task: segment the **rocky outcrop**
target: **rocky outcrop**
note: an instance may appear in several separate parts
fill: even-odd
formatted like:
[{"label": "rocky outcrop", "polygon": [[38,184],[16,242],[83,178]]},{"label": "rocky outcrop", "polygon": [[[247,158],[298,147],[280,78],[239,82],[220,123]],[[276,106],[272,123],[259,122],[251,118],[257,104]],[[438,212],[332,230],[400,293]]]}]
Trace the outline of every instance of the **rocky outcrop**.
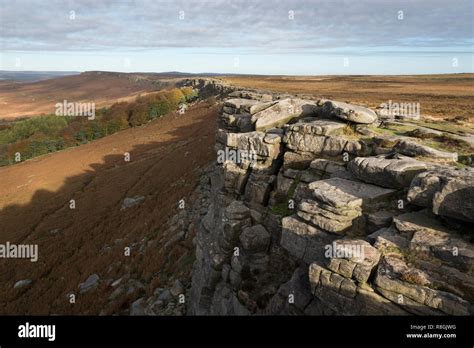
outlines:
[{"label": "rocky outcrop", "polygon": [[262,130],[281,127],[293,119],[316,114],[319,108],[315,103],[295,98],[290,98],[277,101],[274,105],[264,104],[264,109],[252,115],[252,122],[255,123],[255,128],[257,131]]},{"label": "rocky outcrop", "polygon": [[434,166],[427,163],[398,155],[394,156],[385,156],[370,157],[360,157],[356,158],[349,163],[348,168],[355,177],[365,182],[375,184],[384,187],[397,188],[401,188],[409,186],[412,180],[417,174],[425,171]]},{"label": "rocky outcrop", "polygon": [[396,151],[402,154],[410,156],[429,157],[427,158],[443,159],[454,162],[458,161],[458,154],[456,153],[447,152],[434,149],[425,145],[420,144],[415,141],[405,139],[398,142],[394,149]]},{"label": "rocky outcrop", "polygon": [[376,113],[372,110],[365,107],[350,104],[342,102],[334,101],[325,101],[323,105],[323,112],[330,116],[336,117],[346,121],[363,124],[370,124],[376,122],[378,117]]},{"label": "rocky outcrop", "polygon": [[192,87],[199,90],[200,98],[206,98],[212,96],[224,97],[231,96],[231,93],[234,93],[239,89],[220,80],[212,78],[196,78],[194,79],[184,79],[178,83],[178,87]]},{"label": "rocky outcrop", "polygon": [[428,160],[431,162],[452,164],[458,160],[458,154],[455,152],[451,152],[441,151],[420,143],[415,138],[411,138],[404,136],[390,136],[386,137],[375,137],[374,140],[375,145],[374,152],[377,154],[399,154],[411,157],[419,158],[424,161]]},{"label": "rocky outcrop", "polygon": [[322,180],[315,181],[309,184],[308,187],[312,194],[311,199],[302,199],[296,214],[304,220],[309,222],[316,227],[328,232],[350,234],[355,235],[363,233],[365,220],[362,215],[368,211],[376,209],[377,205],[383,204],[392,197],[396,191],[341,178],[331,178]]},{"label": "rocky outcrop", "polygon": [[474,171],[470,169],[458,170],[450,168],[451,169],[442,169],[424,172],[419,174],[411,183],[407,198],[412,203],[424,207],[432,208],[433,214],[451,217],[470,222],[474,222]]},{"label": "rocky outcrop", "polygon": [[[187,296],[187,314],[194,315],[289,315],[473,315],[474,290],[472,228],[474,182],[471,169],[457,170],[448,165],[455,158],[397,136],[367,139],[367,135],[378,123],[376,113],[367,108],[334,101],[302,99],[256,91],[232,91],[230,98],[224,101],[218,124],[216,149],[223,157],[218,160],[210,176],[210,204],[199,226],[195,240],[196,252],[191,288]],[[240,161],[230,157],[236,152],[251,155]]]},{"label": "rocky outcrop", "polygon": [[337,136],[337,131],[340,131],[347,125],[340,122],[324,119],[308,119],[301,122],[290,125],[286,128],[285,136],[283,141],[288,149],[295,153],[306,155],[310,158],[315,159],[314,155],[334,157],[340,156],[345,152],[356,155],[364,153],[365,147],[365,143],[361,141],[353,140],[348,139],[342,136]]}]

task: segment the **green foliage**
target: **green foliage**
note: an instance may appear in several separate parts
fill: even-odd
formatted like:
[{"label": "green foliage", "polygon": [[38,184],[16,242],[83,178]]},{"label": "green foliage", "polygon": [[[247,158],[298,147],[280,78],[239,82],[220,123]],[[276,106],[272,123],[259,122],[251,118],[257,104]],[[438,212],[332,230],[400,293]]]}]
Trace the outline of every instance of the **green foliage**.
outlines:
[{"label": "green foliage", "polygon": [[22,140],[27,139],[35,134],[40,132],[48,136],[55,135],[60,130],[67,126],[68,122],[67,117],[64,117],[51,115],[49,116],[43,116],[20,121],[13,123],[8,129],[0,130],[0,144],[10,144]]},{"label": "green foliage", "polygon": [[190,102],[188,101],[192,101],[198,98],[199,94],[199,92],[198,90],[191,87],[183,87],[185,88],[181,88],[181,92],[182,92],[185,98],[185,101]]},{"label": "green foliage", "polygon": [[272,209],[271,209],[274,214],[284,217],[292,215],[294,211],[288,208],[288,202],[282,202],[273,206]]},{"label": "green foliage", "polygon": [[165,97],[171,105],[173,109],[176,109],[180,103],[187,101],[184,95],[180,89],[172,89],[165,94]]},{"label": "green foliage", "polygon": [[[115,133],[126,128],[123,123],[119,120],[113,120],[106,123],[105,124],[105,135],[110,135]],[[128,122],[127,121],[126,126],[128,126]]]},{"label": "green foliage", "polygon": [[2,124],[0,128],[0,166],[11,164],[15,163],[15,153],[20,152],[22,161],[34,157],[64,149],[68,147],[81,145],[131,127],[139,126],[176,110],[181,103],[197,98],[197,92],[191,88],[175,89],[165,90],[155,93],[137,97],[135,101],[130,103],[121,102],[113,104],[110,108],[103,108],[96,110],[95,120],[91,120],[81,117],[67,117],[50,115],[36,117],[7,124]]},{"label": "green foliage", "polygon": [[293,181],[288,191],[288,199],[293,199],[294,197],[295,192],[297,187],[300,182],[300,176],[298,175]]},{"label": "green foliage", "polygon": [[138,126],[146,123],[150,120],[149,117],[148,107],[146,103],[142,102],[143,103],[135,103],[133,107],[131,109],[131,113],[129,118],[129,122],[132,127]]},{"label": "green foliage", "polygon": [[176,108],[177,107],[173,108],[169,101],[165,100],[160,101],[152,103],[150,106],[149,113],[149,119],[152,120],[156,118],[160,117],[170,112]]},{"label": "green foliage", "polygon": [[88,140],[90,141],[102,138],[106,135],[106,129],[103,128],[99,121],[95,120],[88,125]]},{"label": "green foliage", "polygon": [[151,105],[149,109],[149,119],[153,120],[159,117],[158,109],[155,105]]}]

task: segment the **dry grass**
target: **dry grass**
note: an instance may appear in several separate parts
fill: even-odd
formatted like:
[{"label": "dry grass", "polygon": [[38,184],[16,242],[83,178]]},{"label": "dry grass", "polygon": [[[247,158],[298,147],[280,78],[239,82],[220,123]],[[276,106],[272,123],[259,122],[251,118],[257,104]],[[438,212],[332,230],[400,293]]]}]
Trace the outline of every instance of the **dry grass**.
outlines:
[{"label": "dry grass", "polygon": [[296,94],[305,94],[343,101],[347,101],[375,108],[382,103],[395,102],[403,102],[420,103],[421,112],[423,116],[439,118],[461,118],[472,123],[474,119],[474,74],[452,74],[446,75],[394,76],[335,76],[313,77],[263,76],[237,76],[223,77],[224,80],[232,84],[252,88],[257,88],[280,92]]},{"label": "dry grass", "polygon": [[31,117],[43,114],[50,114],[55,112],[55,104],[67,100],[71,102],[95,102],[96,109],[109,106],[116,102],[124,102],[133,101],[139,95],[145,95],[173,84],[170,79],[160,78],[152,75],[142,74],[108,73],[87,72],[80,74],[33,82],[0,81],[0,119],[18,119],[26,116]]},{"label": "dry grass", "polygon": [[[189,223],[188,238],[165,246],[176,234],[166,232],[166,220],[178,212],[177,202],[184,197],[188,206],[197,198],[193,191],[200,178],[199,170],[211,163],[214,155],[216,108],[201,103],[188,109],[185,115],[170,114],[140,127],[128,129],[85,145],[38,157],[16,165],[0,168],[0,228],[1,242],[38,244],[39,258],[37,263],[19,259],[0,259],[0,314],[99,314],[103,308],[108,314],[128,309],[131,301],[139,297],[134,295],[118,298],[115,304],[108,302],[108,298],[114,289],[104,282],[120,278],[140,280],[146,287],[143,292],[151,293],[156,286],[168,286],[173,277],[187,283],[192,268],[193,238],[197,227]],[[76,304],[71,305],[66,295],[71,292],[77,293],[78,285],[94,273],[98,273],[103,282],[96,291],[78,295]],[[137,195],[146,197],[140,205],[124,210],[120,210],[124,197],[132,197]],[[19,279],[33,279],[33,285],[21,293],[12,288]],[[67,203],[73,197],[76,201],[76,210],[69,209]],[[125,162],[123,155],[126,151],[131,154],[131,162]],[[125,246],[132,247],[131,256],[124,256]]]}]

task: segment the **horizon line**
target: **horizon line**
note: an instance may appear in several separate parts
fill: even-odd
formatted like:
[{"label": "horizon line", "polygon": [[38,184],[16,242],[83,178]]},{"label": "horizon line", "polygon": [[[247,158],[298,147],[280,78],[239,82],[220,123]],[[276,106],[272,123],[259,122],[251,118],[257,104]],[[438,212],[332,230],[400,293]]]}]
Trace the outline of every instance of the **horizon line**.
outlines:
[{"label": "horizon line", "polygon": [[65,73],[78,74],[95,72],[98,73],[102,72],[107,73],[134,74],[175,74],[194,75],[198,76],[202,75],[206,75],[210,76],[215,75],[220,75],[224,76],[228,75],[237,76],[310,76],[402,76],[425,75],[459,75],[463,74],[474,75],[474,72],[443,72],[423,73],[389,74],[356,74],[352,73],[344,74],[318,74],[314,75],[310,74],[269,74],[251,73],[209,72],[201,72],[197,73],[178,71],[134,71],[102,70],[85,70],[83,71],[69,70],[6,70],[1,69],[0,72],[23,73]]}]

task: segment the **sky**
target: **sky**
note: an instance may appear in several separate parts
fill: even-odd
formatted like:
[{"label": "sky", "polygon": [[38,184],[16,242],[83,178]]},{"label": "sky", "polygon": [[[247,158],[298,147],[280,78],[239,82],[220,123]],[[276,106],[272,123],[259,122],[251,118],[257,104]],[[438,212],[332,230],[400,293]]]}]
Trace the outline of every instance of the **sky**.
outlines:
[{"label": "sky", "polygon": [[291,75],[363,74],[413,74],[474,72],[474,18],[473,0],[225,0],[113,0],[0,0],[0,70],[45,71],[81,71],[98,70],[128,72],[162,72],[166,71]]}]

